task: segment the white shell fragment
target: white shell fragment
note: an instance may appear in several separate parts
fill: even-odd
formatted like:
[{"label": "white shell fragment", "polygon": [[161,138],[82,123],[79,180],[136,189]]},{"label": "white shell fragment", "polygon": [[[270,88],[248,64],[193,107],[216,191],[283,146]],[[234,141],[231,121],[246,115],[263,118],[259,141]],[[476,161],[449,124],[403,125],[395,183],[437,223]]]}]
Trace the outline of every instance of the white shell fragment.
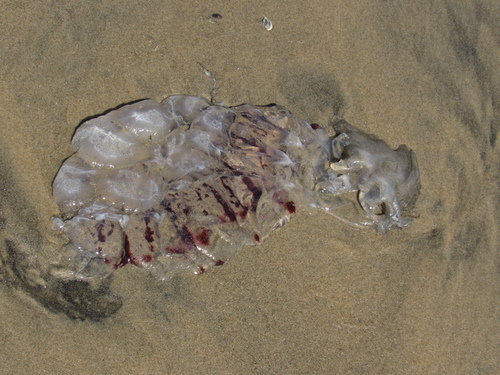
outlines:
[{"label": "white shell fragment", "polygon": [[[201,97],[175,95],[159,104],[152,100],[145,100],[126,105],[85,122],[76,130],[72,142],[75,153],[63,163],[53,183],[54,198],[61,211],[61,218],[54,218],[55,227],[68,238],[64,258],[59,266],[67,271],[59,274],[85,279],[106,277],[116,269],[130,263],[150,271],[159,279],[167,279],[182,271],[201,273],[215,265],[221,265],[244,246],[259,244],[274,230],[289,221],[298,209],[320,208],[357,227],[373,227],[383,234],[389,229],[408,225],[411,221],[409,215],[419,191],[419,172],[414,153],[402,145],[395,152],[384,142],[355,128],[343,121],[333,126],[338,135],[330,138],[326,130],[317,124],[310,124],[295,117],[283,107],[242,105],[231,107],[213,104]],[[358,192],[357,209],[346,215],[337,212],[339,206],[346,207],[347,193]]]},{"label": "white shell fragment", "polygon": [[271,21],[265,16],[264,16],[262,20],[262,23],[264,27],[265,27],[267,31],[271,31],[273,29],[273,25]]}]

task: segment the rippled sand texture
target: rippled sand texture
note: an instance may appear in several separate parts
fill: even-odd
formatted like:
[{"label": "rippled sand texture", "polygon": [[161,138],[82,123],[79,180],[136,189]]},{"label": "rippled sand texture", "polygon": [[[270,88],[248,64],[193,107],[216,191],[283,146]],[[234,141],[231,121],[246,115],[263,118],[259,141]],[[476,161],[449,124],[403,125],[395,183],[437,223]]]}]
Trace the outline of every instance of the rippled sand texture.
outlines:
[{"label": "rippled sand texture", "polygon": [[[492,374],[500,372],[498,353],[500,345],[499,315],[500,259],[498,251],[499,197],[499,149],[497,137],[499,122],[499,7],[495,1],[419,2],[414,5],[395,1],[372,3],[370,7],[322,0],[293,5],[261,1],[244,4],[151,1],[86,3],[71,1],[50,4],[13,2],[0,8],[0,156],[0,193],[1,329],[0,372],[11,374],[42,373],[116,374],[197,373],[325,373]],[[142,97],[160,100],[172,94],[209,95],[212,87],[197,62],[212,70],[218,82],[217,99],[227,105],[280,103],[304,120],[327,126],[329,119],[341,117],[365,131],[377,135],[395,147],[403,142],[415,151],[420,165],[422,188],[417,207],[420,217],[409,227],[382,237],[373,232],[353,230],[324,213],[310,216],[304,212],[262,244],[242,251],[224,265],[200,275],[178,276],[168,282],[157,281],[137,267],[124,267],[104,283],[59,282],[46,273],[51,263],[59,258],[62,244],[53,231],[50,217],[59,213],[51,195],[51,183],[63,159],[71,154],[70,140],[76,126],[85,117]],[[260,21],[265,14],[275,27],[268,32]]]}]

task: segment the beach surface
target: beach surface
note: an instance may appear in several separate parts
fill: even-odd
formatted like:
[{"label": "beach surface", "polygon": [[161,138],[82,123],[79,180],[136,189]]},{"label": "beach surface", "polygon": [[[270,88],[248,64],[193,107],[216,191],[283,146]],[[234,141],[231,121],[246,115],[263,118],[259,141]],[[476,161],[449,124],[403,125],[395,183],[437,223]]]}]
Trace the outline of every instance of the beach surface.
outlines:
[{"label": "beach surface", "polygon": [[[500,3],[496,1],[389,1],[351,2],[324,0],[285,2],[259,1],[82,1],[57,2],[12,1],[0,5],[0,333],[0,374],[500,374],[500,258],[498,234],[500,219],[498,128],[500,121]],[[333,118],[344,118],[355,126],[388,142],[394,148],[404,143],[418,155],[422,185],[413,225],[384,236],[351,228],[326,213],[297,212],[296,217],[259,246],[245,248],[224,265],[198,276],[188,274],[161,282],[137,267],[127,266],[115,271],[110,279],[86,284],[60,283],[48,276],[50,267],[61,258],[62,241],[52,227],[51,217],[60,214],[52,198],[52,181],[64,159],[71,155],[71,137],[81,120],[137,99],[152,98],[159,101],[172,94],[210,96],[211,83],[198,64],[202,64],[217,80],[216,100],[226,105],[279,103],[304,120],[327,126]],[[264,15],[274,23],[270,32],[261,24]]]}]

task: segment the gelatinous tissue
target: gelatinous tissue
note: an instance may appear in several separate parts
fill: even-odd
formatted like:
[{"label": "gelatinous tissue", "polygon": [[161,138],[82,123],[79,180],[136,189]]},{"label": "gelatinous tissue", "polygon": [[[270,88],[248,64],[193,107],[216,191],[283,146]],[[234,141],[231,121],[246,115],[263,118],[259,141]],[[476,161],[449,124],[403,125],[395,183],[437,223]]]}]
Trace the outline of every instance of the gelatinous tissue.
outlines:
[{"label": "gelatinous tissue", "polygon": [[[184,270],[200,274],[213,265],[221,265],[244,246],[259,244],[275,229],[287,223],[299,208],[322,209],[357,227],[373,227],[383,235],[388,229],[407,226],[419,189],[419,171],[414,153],[403,145],[394,151],[382,140],[364,133],[342,120],[333,126],[336,134],[330,137],[324,127],[295,118],[285,107],[243,105],[232,107],[214,104],[200,96],[169,96],[161,104],[149,99],[126,105],[85,122],[78,127],[72,139],[74,154],[63,163],[53,183],[53,196],[61,211],[60,217],[53,219],[56,228],[68,239],[61,264],[54,272],[61,277],[80,279],[102,278],[128,263],[147,269],[160,279],[167,279]],[[356,191],[356,205],[347,203]]]}]

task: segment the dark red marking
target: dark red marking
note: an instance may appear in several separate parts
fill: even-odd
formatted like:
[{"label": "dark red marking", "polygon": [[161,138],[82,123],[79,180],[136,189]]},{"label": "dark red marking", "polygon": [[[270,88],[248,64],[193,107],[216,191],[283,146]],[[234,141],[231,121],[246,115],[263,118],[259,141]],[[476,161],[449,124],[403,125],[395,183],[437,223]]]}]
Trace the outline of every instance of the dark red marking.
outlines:
[{"label": "dark red marking", "polygon": [[108,237],[113,233],[114,229],[115,226],[113,222],[111,222],[110,225],[111,225],[111,229],[108,231],[107,235]]},{"label": "dark red marking", "polygon": [[208,229],[203,229],[203,231],[195,236],[196,242],[201,244],[207,246],[210,244],[209,231]]},{"label": "dark red marking", "polygon": [[211,186],[205,183],[204,182],[203,186],[209,188],[212,193],[213,194],[217,201],[222,207],[226,216],[228,217],[231,222],[236,222],[236,215],[234,211],[222,197],[216,189],[215,189]]},{"label": "dark red marking", "polygon": [[290,212],[288,213],[294,214],[296,213],[296,209],[293,201],[289,201],[285,203],[285,208]]},{"label": "dark red marking", "polygon": [[183,225],[182,229],[181,229],[179,234],[181,239],[185,244],[194,245],[194,241],[193,237],[191,233],[186,226],[187,225]]},{"label": "dark red marking", "polygon": [[242,136],[238,136],[234,135],[235,136],[231,136],[236,140],[240,140],[243,144],[258,148],[259,146],[255,140],[251,140],[243,137]]},{"label": "dark red marking", "polygon": [[96,231],[97,229],[98,241],[100,242],[104,242],[106,241],[106,237],[104,233],[103,235],[103,231],[102,233],[104,226],[104,220],[101,221],[95,225]]},{"label": "dark red marking", "polygon": [[184,246],[185,247],[178,246],[180,247],[175,248],[167,246],[165,249],[165,250],[167,253],[178,254],[182,254],[186,253],[189,249],[188,248]]},{"label": "dark red marking", "polygon": [[167,210],[169,207],[170,206],[169,203],[165,197],[160,203],[160,204],[163,208]]},{"label": "dark red marking", "polygon": [[[269,167],[269,163],[268,165],[267,163],[264,159],[262,155],[259,155],[259,159],[260,167],[263,169],[265,169]],[[266,158],[267,160],[267,156],[266,154]]]},{"label": "dark red marking", "polygon": [[234,198],[235,201],[234,202],[230,202],[232,203],[237,207],[241,206],[241,204],[239,200],[235,195],[233,190],[230,185],[226,182],[226,180],[230,180],[230,177],[225,176],[221,176],[220,179],[222,185],[228,192],[231,197]]},{"label": "dark red marking", "polygon": [[254,234],[254,238],[256,242],[260,242],[260,236],[258,234]]},{"label": "dark red marking", "polygon": [[[264,114],[258,114],[246,112],[242,112],[241,115],[246,119],[252,122],[253,124],[258,125],[259,122],[270,124],[274,126],[274,124],[269,121]],[[264,136],[268,132],[263,129],[257,127],[257,130],[264,132]]]},{"label": "dark red marking", "polygon": [[144,235],[146,240],[150,243],[154,241],[154,230],[149,227],[149,217],[145,217],[146,227]]},{"label": "dark red marking", "polygon": [[234,193],[233,189],[231,187],[226,181],[226,180],[230,180],[230,177],[224,176],[220,178],[221,183],[223,186],[228,192],[231,198],[230,202],[233,206],[238,207],[242,207],[242,211],[241,209],[237,214],[239,216],[243,219],[245,219],[247,215],[248,208],[243,205],[238,198]]},{"label": "dark red marking", "polygon": [[320,125],[316,123],[312,123],[311,125],[310,123],[311,128],[315,130],[319,129],[320,128],[322,127]]},{"label": "dark red marking", "polygon": [[204,266],[200,266],[200,274],[204,273],[206,270],[206,268]]},{"label": "dark red marking", "polygon": [[245,208],[243,209],[242,210],[238,212],[238,216],[239,216],[243,219],[245,219],[247,216],[248,210]]},{"label": "dark red marking", "polygon": [[175,247],[166,246],[165,251],[169,253],[182,254],[186,253],[195,246],[194,240],[192,235],[185,224],[178,232],[180,239],[179,244]]},{"label": "dark red marking", "polygon": [[214,19],[222,19],[223,17],[221,14],[215,13],[210,16]]},{"label": "dark red marking", "polygon": [[150,254],[147,254],[143,255],[142,259],[143,261],[148,263],[152,261],[152,256]]},{"label": "dark red marking", "polygon": [[220,266],[224,264],[225,262],[221,259],[219,259],[215,261],[215,266]]},{"label": "dark red marking", "polygon": [[120,268],[124,266],[129,263],[132,263],[132,255],[130,249],[130,242],[127,235],[125,233],[124,240],[124,248],[121,254],[121,256],[119,260],[114,264],[114,269]]},{"label": "dark red marking", "polygon": [[271,137],[275,138],[275,136],[271,133],[270,135],[269,132],[262,128],[257,125],[255,127],[254,125],[251,129],[256,136],[258,137],[257,141],[261,142],[261,139],[265,137]]},{"label": "dark red marking", "polygon": [[248,188],[252,193],[252,196],[253,194],[250,210],[255,213],[257,206],[259,200],[262,195],[262,191],[259,187],[254,184],[250,177],[246,176],[245,176],[241,178],[243,179],[242,180]]}]

